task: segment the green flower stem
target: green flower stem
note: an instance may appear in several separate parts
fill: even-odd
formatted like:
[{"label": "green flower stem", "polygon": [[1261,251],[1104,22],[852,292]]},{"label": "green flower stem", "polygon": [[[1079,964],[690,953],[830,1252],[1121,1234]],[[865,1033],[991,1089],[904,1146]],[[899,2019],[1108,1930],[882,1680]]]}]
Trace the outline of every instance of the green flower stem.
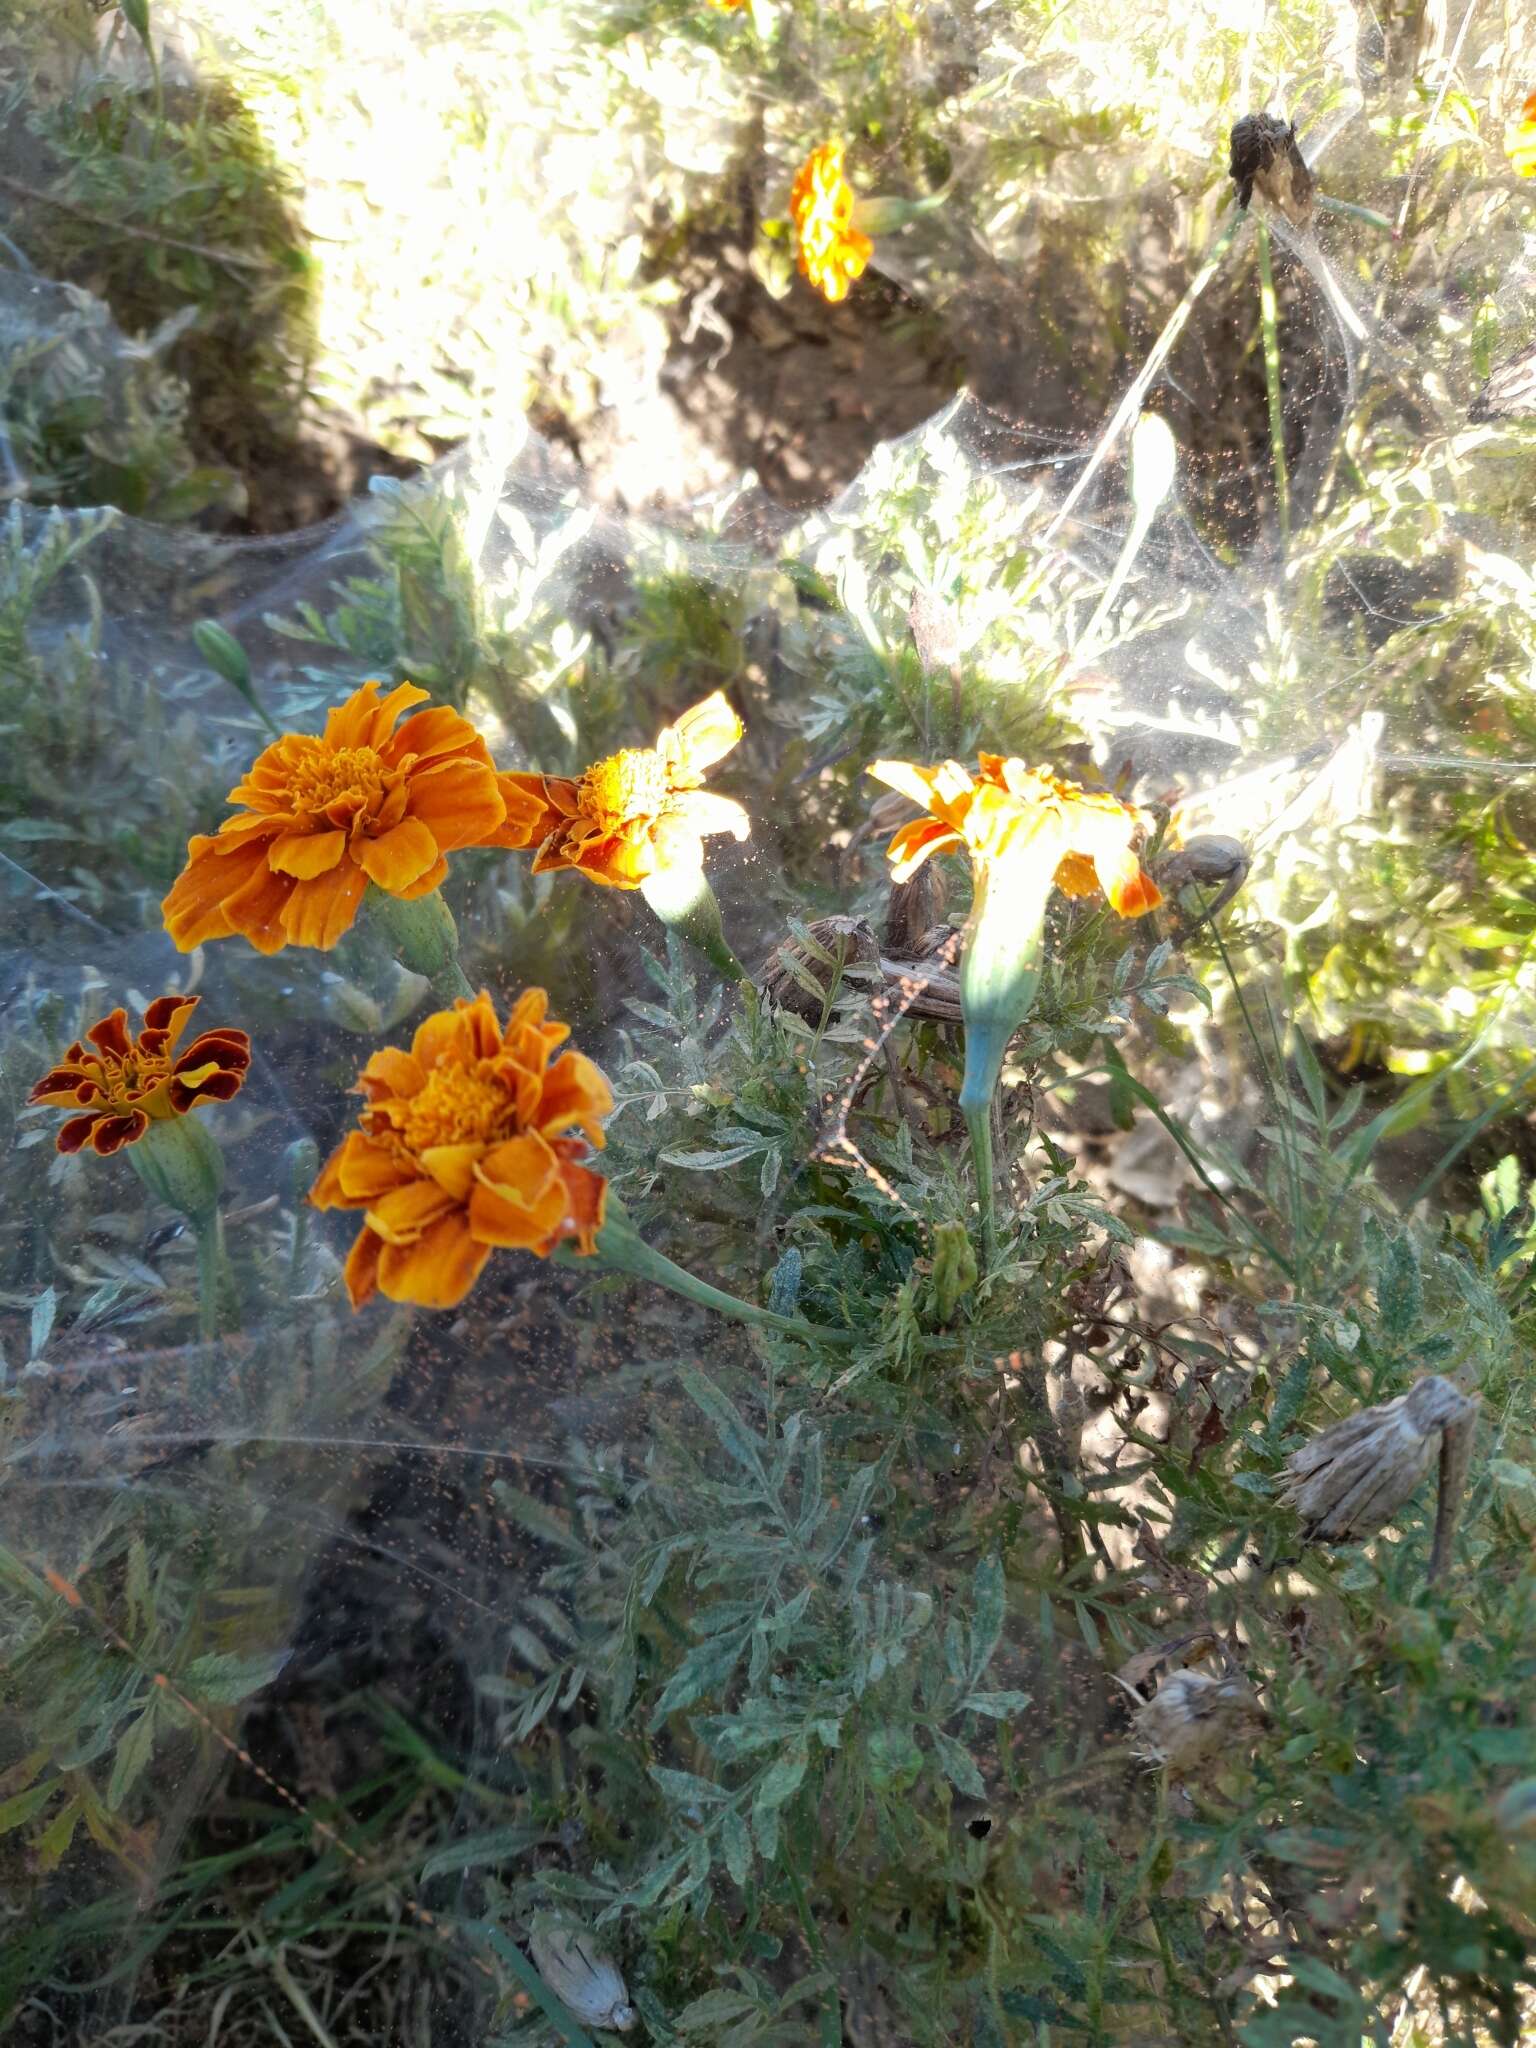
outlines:
[{"label": "green flower stem", "polygon": [[641,893],[658,918],[696,948],[729,982],[744,983],[747,978],[744,969],[726,941],[718,902],[702,870],[672,866],[658,870],[641,884]]},{"label": "green flower stem", "polygon": [[1271,448],[1275,479],[1277,509],[1282,544],[1288,543],[1290,535],[1290,509],[1278,329],[1277,305],[1268,226],[1261,219],[1257,224],[1256,246],[1260,291],[1261,325]]},{"label": "green flower stem", "polygon": [[223,1184],[223,1160],[218,1146],[193,1113],[153,1120],[141,1139],[128,1148],[127,1157],[151,1195],[188,1218],[197,1240],[201,1335],[207,1340],[239,1327],[238,1299],[225,1248],[219,1198]]},{"label": "green flower stem", "polygon": [[[854,1333],[813,1324],[798,1318],[782,1316],[753,1305],[700,1280],[646,1244],[610,1191],[606,1220],[596,1239],[596,1262],[605,1269],[657,1284],[699,1305],[760,1328],[769,1329],[807,1341],[844,1345],[854,1342]],[[573,1267],[585,1266],[585,1257],[566,1246],[555,1255],[561,1264]]]},{"label": "green flower stem", "polygon": [[1054,872],[1054,848],[1029,846],[1001,861],[978,861],[975,867],[975,899],[959,976],[966,1038],[965,1064],[959,1103],[969,1134],[976,1177],[982,1276],[989,1270],[996,1248],[994,1173],[991,1115],[1008,1043],[1032,1006],[1040,977],[1043,921]]},{"label": "green flower stem", "polygon": [[398,961],[404,967],[427,978],[437,999],[448,1004],[459,998],[473,999],[476,993],[463,972],[458,959],[458,932],[453,916],[438,890],[411,901],[396,897],[370,884],[366,900],[376,925],[384,932]]},{"label": "green flower stem", "polygon": [[1398,231],[1391,220],[1368,208],[1321,193],[1316,193],[1313,201],[1317,208],[1348,218],[1356,219],[1391,236],[1394,240],[1398,239]]}]

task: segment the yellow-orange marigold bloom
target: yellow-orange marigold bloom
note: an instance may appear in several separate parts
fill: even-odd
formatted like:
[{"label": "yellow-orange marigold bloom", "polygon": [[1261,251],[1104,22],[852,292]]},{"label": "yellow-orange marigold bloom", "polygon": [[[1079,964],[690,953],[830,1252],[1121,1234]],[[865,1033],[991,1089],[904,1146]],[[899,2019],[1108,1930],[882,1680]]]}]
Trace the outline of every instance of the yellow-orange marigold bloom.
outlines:
[{"label": "yellow-orange marigold bloom", "polygon": [[800,273],[832,304],[845,299],[851,282],[863,273],[873,252],[873,242],[852,224],[857,198],[843,171],[843,146],[828,142],[817,147],[799,169],[791,187],[790,210],[795,232]]},{"label": "yellow-orange marigold bloom", "polygon": [[191,838],[186,867],[161,905],[166,929],[183,952],[207,940],[239,934],[261,953],[275,953],[290,943],[329,950],[351,926],[370,880],[391,896],[413,900],[429,894],[447,875],[446,853],[470,845],[527,846],[538,810],[495,767],[485,742],[467,720],[449,706],[417,711],[396,729],[401,714],[426,700],[428,692],[404,682],[380,698],[380,685],[370,681],[328,714],[324,735],[286,734],[263,751],[228,799],[240,809],[214,835]]},{"label": "yellow-orange marigold bloom", "polygon": [[1516,174],[1525,177],[1536,177],[1536,91],[1525,100],[1520,121],[1513,130],[1507,144],[1507,155]]},{"label": "yellow-orange marigold bloom", "polygon": [[876,761],[868,771],[924,808],[927,815],[899,828],[887,849],[895,881],[906,881],[932,852],[964,846],[976,863],[996,863],[1031,850],[1053,864],[1055,882],[1068,896],[1081,897],[1102,889],[1114,909],[1125,917],[1139,917],[1162,902],[1161,892],[1142,868],[1135,850],[1143,831],[1139,812],[1115,798],[1026,767],[1021,760],[981,753],[976,776],[951,760],[931,769],[897,761]]},{"label": "yellow-orange marigold bloom", "polygon": [[701,868],[704,837],[729,831],[738,841],[748,838],[751,820],[739,802],[702,791],[703,773],[739,742],[744,727],[722,692],[716,692],[662,731],[652,749],[625,749],[591,766],[578,780],[515,772],[504,778],[536,811],[528,842],[537,846],[534,872],[572,868],[597,884],[636,889],[661,870]]},{"label": "yellow-orange marigold bloom", "polygon": [[140,1033],[130,1034],[124,1008],[118,1008],[89,1028],[85,1042],[74,1041],[58,1064],[32,1088],[29,1102],[79,1110],[58,1130],[57,1151],[72,1155],[88,1144],[99,1155],[108,1156],[143,1137],[151,1122],[181,1116],[200,1102],[230,1100],[241,1087],[251,1060],[250,1038],[242,1029],[220,1028],[202,1033],[178,1056],[175,1050],[200,997],[165,995],[148,1004]]},{"label": "yellow-orange marigold bloom", "polygon": [[367,1101],[359,1120],[321,1172],[309,1198],[317,1208],[362,1209],[366,1219],[345,1266],[346,1286],[355,1308],[380,1291],[392,1300],[445,1309],[463,1301],[494,1248],[507,1247],[547,1256],[565,1239],[591,1254],[605,1215],[606,1180],[582,1162],[605,1142],[602,1120],[614,1107],[610,1083],[590,1059],[570,1049],[551,1059],[568,1035],[568,1026],[548,1020],[546,992],[530,988],[517,1001],[504,1032],[487,993],[430,1016],[417,1028],[409,1051],[387,1046],[369,1059],[357,1087]]}]

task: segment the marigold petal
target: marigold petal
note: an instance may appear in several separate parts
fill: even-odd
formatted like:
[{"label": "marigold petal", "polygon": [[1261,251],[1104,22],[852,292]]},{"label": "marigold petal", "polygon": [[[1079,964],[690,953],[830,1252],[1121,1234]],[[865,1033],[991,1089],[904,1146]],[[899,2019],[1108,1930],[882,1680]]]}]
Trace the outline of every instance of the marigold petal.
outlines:
[{"label": "marigold petal", "polygon": [[377,1285],[388,1298],[432,1309],[457,1307],[469,1293],[490,1255],[490,1246],[478,1243],[471,1234],[463,1210],[456,1208],[427,1229],[417,1241],[403,1247],[385,1243],[378,1256]]},{"label": "marigold petal", "polygon": [[664,753],[674,752],[688,771],[697,774],[718,762],[738,744],[744,732],[743,723],[723,692],[718,690],[687,711],[658,737],[657,750]]},{"label": "marigold petal", "polygon": [[60,1128],[56,1136],[56,1150],[62,1154],[71,1155],[80,1151],[90,1137],[99,1117],[95,1112],[71,1118]]},{"label": "marigold petal", "polygon": [[439,859],[439,849],[430,829],[416,818],[406,818],[377,838],[355,842],[354,857],[368,877],[389,894],[397,895],[417,881]]},{"label": "marigold petal", "polygon": [[675,814],[683,820],[693,836],[711,836],[728,833],[740,843],[751,835],[751,819],[744,806],[733,799],[703,791],[686,791],[674,798]]},{"label": "marigold petal", "polygon": [[411,754],[422,764],[462,750],[483,768],[492,768],[489,752],[476,728],[456,710],[448,706],[435,706],[415,713],[379,748],[382,758],[392,767],[398,766]]},{"label": "marigold petal", "polygon": [[133,1041],[126,1027],[126,1009],[118,1007],[90,1027],[86,1032],[87,1039],[102,1052],[123,1058],[133,1050]]},{"label": "marigold petal", "polygon": [[161,903],[164,927],[178,949],[186,952],[211,939],[229,936],[237,929],[229,915],[228,904],[267,872],[264,843],[231,845],[200,835],[190,840],[188,864]]},{"label": "marigold petal", "polygon": [[906,882],[931,854],[963,843],[959,834],[949,826],[937,820],[925,817],[911,822],[898,829],[886,849],[894,882]]},{"label": "marigold petal", "polygon": [[423,1020],[413,1035],[411,1053],[426,1076],[443,1059],[464,1059],[467,1045],[462,1010],[456,1005],[450,1009],[432,1013]]},{"label": "marigold petal", "polygon": [[378,1270],[383,1241],[365,1224],[353,1244],[344,1267],[344,1279],[352,1307],[356,1310],[365,1305],[378,1292]]},{"label": "marigold petal", "polygon": [[468,1200],[475,1183],[475,1168],[487,1149],[481,1142],[467,1142],[426,1147],[418,1155],[421,1166],[436,1186],[455,1201],[462,1203]]},{"label": "marigold petal", "polygon": [[408,1098],[418,1093],[425,1084],[426,1068],[414,1053],[395,1047],[383,1047],[370,1056],[359,1079],[359,1090],[376,1102],[389,1097]]},{"label": "marigold petal", "polygon": [[440,857],[413,882],[396,892],[401,901],[414,901],[434,892],[447,877],[450,868],[445,855]]},{"label": "marigold petal", "polygon": [[339,829],[286,833],[274,840],[268,849],[267,860],[272,869],[300,880],[310,880],[334,869],[342,860],[347,844],[347,834]]},{"label": "marigold petal", "polygon": [[409,683],[400,683],[383,699],[379,698],[380,683],[370,680],[328,713],[324,736],[326,745],[334,749],[370,746],[380,751],[400,715],[412,706],[427,701],[429,692]]},{"label": "marigold petal", "polygon": [[538,873],[543,866],[570,866],[597,884],[627,889],[636,889],[655,872],[659,863],[650,827],[645,821],[639,821],[634,825],[566,850],[560,859],[545,862],[546,849],[542,849],[533,869]]},{"label": "marigold petal", "polygon": [[602,1119],[611,1114],[614,1106],[613,1090],[606,1076],[589,1057],[572,1049],[561,1054],[546,1074],[533,1120],[536,1130],[549,1140],[572,1128],[581,1127],[594,1147],[601,1149],[605,1143]]},{"label": "marigold petal", "polygon": [[482,1160],[468,1210],[470,1228],[480,1242],[508,1249],[535,1250],[551,1245],[565,1218],[569,1200],[557,1154],[534,1133],[499,1144]]},{"label": "marigold petal", "polygon": [[160,1039],[159,1051],[169,1053],[178,1042],[192,1013],[198,1006],[201,998],[195,995],[164,995],[153,1000],[146,1008],[140,1038],[141,1045],[147,1040]]},{"label": "marigold petal", "polygon": [[368,1225],[389,1245],[404,1245],[416,1241],[423,1231],[454,1206],[454,1199],[431,1178],[417,1178],[388,1190],[371,1202],[367,1211]]},{"label": "marigold petal", "polygon": [[502,822],[477,844],[520,851],[543,838],[558,814],[542,794],[543,777],[501,772],[496,776],[498,792],[506,809]]},{"label": "marigold petal", "polygon": [[867,765],[865,772],[908,798],[925,812],[929,808],[934,788],[935,772],[916,765],[896,760],[878,760]]},{"label": "marigold petal", "polygon": [[1098,874],[1091,857],[1076,853],[1068,853],[1058,862],[1054,878],[1057,886],[1070,898],[1076,899],[1096,894],[1099,887]]},{"label": "marigold petal", "polygon": [[323,1167],[308,1195],[309,1202],[319,1210],[363,1206],[397,1187],[405,1185],[417,1177],[413,1167],[390,1148],[375,1141],[364,1132],[350,1131]]},{"label": "marigold petal", "polygon": [[130,1109],[118,1114],[97,1116],[93,1119],[90,1140],[93,1150],[101,1157],[111,1156],[128,1144],[137,1141],[147,1129],[149,1120],[142,1110]]},{"label": "marigold petal", "polygon": [[1129,918],[1139,917],[1158,907],[1163,901],[1162,893],[1152,878],[1143,871],[1134,853],[1127,850],[1112,859],[1100,854],[1095,863],[1100,881],[1111,905],[1120,915]]},{"label": "marigold petal", "polygon": [[608,1184],[603,1176],[582,1165],[562,1162],[561,1175],[567,1198],[567,1215],[562,1235],[574,1235],[579,1251],[585,1256],[596,1252],[596,1239],[605,1219]]},{"label": "marigold petal", "polygon": [[29,1104],[34,1106],[73,1107],[85,1104],[100,1097],[100,1087],[90,1076],[75,1068],[60,1068],[53,1071],[35,1084],[28,1097]]},{"label": "marigold petal", "polygon": [[473,760],[453,759],[432,765],[410,776],[405,814],[425,826],[432,835],[436,851],[445,852],[492,841],[506,818],[506,807],[494,769]]},{"label": "marigold petal", "polygon": [[361,869],[348,860],[329,872],[304,881],[290,882],[288,895],[280,913],[280,925],[288,940],[299,945],[329,951],[353,924],[366,888],[367,878]]}]

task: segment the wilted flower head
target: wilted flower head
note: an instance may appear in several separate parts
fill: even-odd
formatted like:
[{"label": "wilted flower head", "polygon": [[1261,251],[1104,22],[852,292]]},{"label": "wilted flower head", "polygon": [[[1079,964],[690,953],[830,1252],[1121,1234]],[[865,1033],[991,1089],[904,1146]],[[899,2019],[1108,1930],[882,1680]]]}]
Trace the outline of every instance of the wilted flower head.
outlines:
[{"label": "wilted flower head", "polygon": [[867,771],[921,806],[928,815],[899,828],[887,850],[895,881],[906,881],[932,853],[964,846],[976,866],[996,867],[1019,858],[1048,864],[1056,885],[1068,896],[1081,897],[1102,889],[1115,910],[1128,918],[1142,915],[1162,902],[1162,893],[1142,868],[1135,851],[1143,832],[1142,815],[1119,799],[1027,767],[1021,760],[981,753],[976,776],[952,760],[931,768],[888,759],[872,763]]},{"label": "wilted flower head", "polygon": [[128,1032],[125,1009],[119,1007],[88,1029],[85,1042],[74,1041],[57,1065],[32,1088],[29,1102],[80,1111],[61,1126],[55,1143],[59,1152],[71,1155],[87,1145],[99,1155],[108,1156],[144,1137],[152,1122],[180,1117],[203,1101],[229,1101],[240,1089],[251,1061],[250,1039],[242,1029],[222,1028],[202,1033],[178,1055],[175,1049],[201,998],[166,994],[149,1003],[140,1032]]},{"label": "wilted flower head", "polygon": [[1238,1672],[1215,1674],[1179,1668],[1163,1679],[1152,1698],[1144,1703],[1133,1716],[1132,1743],[1135,1753],[1147,1761],[1183,1774],[1209,1761],[1232,1747],[1242,1725],[1263,1720],[1263,1709],[1249,1681]]},{"label": "wilted flower head", "polygon": [[545,1982],[576,2019],[586,2025],[623,2032],[632,2028],[638,2015],[629,2001],[626,1985],[616,1965],[603,1954],[585,1928],[556,1922],[537,1920],[530,1932],[530,1947],[534,1961]]},{"label": "wilted flower head", "polygon": [[1298,1512],[1307,1538],[1332,1543],[1359,1543],[1387,1525],[1416,1491],[1434,1458],[1441,1433],[1468,1435],[1479,1405],[1441,1377],[1432,1375],[1419,1379],[1406,1394],[1358,1412],[1322,1431],[1287,1460],[1287,1479],[1282,1498]]},{"label": "wilted flower head", "polygon": [[590,1059],[570,1049],[552,1058],[570,1028],[548,1019],[545,991],[530,989],[518,1000],[503,1032],[488,994],[430,1016],[417,1028],[410,1051],[388,1046],[369,1059],[358,1085],[367,1102],[358,1123],[321,1172],[310,1198],[316,1207],[363,1209],[365,1224],[347,1260],[345,1280],[354,1308],[381,1291],[392,1300],[445,1309],[463,1301],[495,1247],[548,1255],[567,1239],[590,1255],[605,1214],[606,1181],[583,1161],[605,1142],[602,1120],[614,1107],[610,1084]]},{"label": "wilted flower head", "polygon": [[378,683],[368,682],[328,714],[323,735],[286,734],[263,751],[228,797],[239,808],[214,835],[191,838],[186,867],[161,905],[166,929],[180,950],[237,933],[265,955],[295,944],[328,951],[352,925],[370,881],[389,895],[413,902],[435,890],[447,874],[447,852],[474,845],[525,846],[531,837],[538,810],[496,769],[484,740],[460,713],[444,705],[417,712],[396,729],[401,713],[426,700],[428,692],[404,682],[380,699]]},{"label": "wilted flower head", "polygon": [[1300,150],[1294,125],[1262,112],[1241,117],[1231,129],[1229,174],[1236,185],[1239,206],[1249,206],[1255,186],[1270,204],[1296,225],[1304,225],[1313,213],[1314,181]]},{"label": "wilted flower head", "polygon": [[571,868],[595,883],[627,889],[641,888],[653,875],[669,869],[696,870],[703,865],[703,838],[725,832],[742,841],[750,834],[750,818],[739,802],[702,791],[703,773],[734,748],[742,736],[743,725],[722,692],[715,692],[661,732],[652,748],[622,750],[592,765],[578,780],[517,772],[504,778],[530,807],[533,822],[526,843],[537,847],[534,872]]},{"label": "wilted flower head", "polygon": [[857,198],[843,171],[843,145],[829,142],[816,147],[797,172],[791,190],[790,204],[800,272],[832,304],[845,299],[851,282],[863,273],[873,252],[873,242],[853,224]]}]

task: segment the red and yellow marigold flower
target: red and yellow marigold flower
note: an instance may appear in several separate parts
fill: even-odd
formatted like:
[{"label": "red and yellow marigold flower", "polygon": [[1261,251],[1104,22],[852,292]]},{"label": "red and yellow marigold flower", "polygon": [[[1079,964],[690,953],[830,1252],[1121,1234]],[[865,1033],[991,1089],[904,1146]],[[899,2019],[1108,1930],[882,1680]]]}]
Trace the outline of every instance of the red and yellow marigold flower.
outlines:
[{"label": "red and yellow marigold flower", "polygon": [[417,1029],[409,1051],[389,1046],[372,1055],[357,1087],[367,1101],[358,1123],[323,1169],[309,1198],[319,1208],[361,1209],[365,1222],[345,1265],[346,1286],[355,1308],[380,1291],[392,1300],[433,1308],[452,1308],[464,1299],[495,1248],[511,1248],[546,1257],[567,1239],[590,1255],[605,1215],[606,1181],[583,1161],[604,1143],[603,1119],[614,1107],[610,1084],[591,1060],[571,1049],[554,1056],[568,1035],[568,1026],[548,1019],[545,991],[531,988],[519,998],[503,1031],[487,993],[430,1016]]},{"label": "red and yellow marigold flower", "polygon": [[954,761],[930,769],[898,761],[876,761],[868,772],[920,805],[927,815],[899,828],[888,849],[894,881],[906,881],[933,852],[964,847],[976,865],[1026,858],[1034,865],[1048,862],[1055,884],[1069,897],[1084,897],[1101,889],[1117,913],[1138,918],[1162,902],[1161,891],[1141,866],[1135,850],[1144,832],[1141,814],[1118,799],[1026,767],[1021,760],[982,753],[975,777]]},{"label": "red and yellow marigold flower", "polygon": [[702,791],[703,773],[736,747],[744,726],[722,692],[716,692],[662,731],[652,748],[624,749],[592,765],[578,780],[517,772],[504,777],[533,816],[527,843],[537,847],[534,872],[570,869],[599,884],[626,889],[642,888],[652,877],[669,870],[691,872],[703,868],[703,838],[727,831],[740,842],[749,836],[751,820],[736,801]]},{"label": "red and yellow marigold flower", "polygon": [[1524,103],[1520,120],[1513,128],[1507,142],[1507,155],[1516,174],[1523,177],[1536,177],[1536,92],[1532,92]]},{"label": "red and yellow marigold flower", "polygon": [[200,999],[195,996],[163,995],[147,1006],[141,1031],[131,1034],[124,1009],[119,1007],[90,1027],[84,1041],[75,1041],[54,1068],[33,1087],[29,1102],[78,1111],[58,1130],[57,1151],[72,1155],[86,1146],[105,1157],[143,1138],[153,1123],[183,1116],[202,1101],[228,1101],[240,1090],[251,1061],[250,1039],[244,1031],[230,1028],[207,1030],[178,1054],[176,1048]]},{"label": "red and yellow marigold flower", "polygon": [[228,799],[239,808],[214,835],[191,838],[186,867],[161,905],[167,931],[183,952],[209,940],[238,934],[268,955],[292,944],[329,950],[352,925],[369,883],[391,896],[411,902],[431,894],[447,875],[447,853],[470,845],[527,846],[538,811],[495,767],[486,744],[470,723],[448,706],[416,711],[397,727],[401,714],[426,701],[428,692],[404,682],[380,698],[380,685],[370,681],[328,714],[324,735],[286,734],[263,751]]},{"label": "red and yellow marigold flower", "polygon": [[842,144],[826,143],[815,148],[797,172],[791,188],[790,211],[795,233],[799,272],[832,304],[845,299],[851,282],[862,275],[873,252],[873,241],[854,224],[857,196],[844,174]]},{"label": "red and yellow marigold flower", "polygon": [[958,977],[967,1042],[959,1105],[968,1127],[974,1157],[984,1266],[991,1267],[995,1240],[991,1121],[1009,1039],[1030,1011],[1040,976],[1045,913],[1053,885],[1075,897],[1101,890],[1122,916],[1141,916],[1163,899],[1137,858],[1143,823],[1138,811],[1114,798],[1028,768],[1020,760],[982,753],[975,776],[952,760],[931,768],[890,760],[873,763],[869,772],[919,805],[926,814],[899,829],[887,849],[894,880],[905,881],[933,852],[963,847],[971,858],[975,894]]}]

